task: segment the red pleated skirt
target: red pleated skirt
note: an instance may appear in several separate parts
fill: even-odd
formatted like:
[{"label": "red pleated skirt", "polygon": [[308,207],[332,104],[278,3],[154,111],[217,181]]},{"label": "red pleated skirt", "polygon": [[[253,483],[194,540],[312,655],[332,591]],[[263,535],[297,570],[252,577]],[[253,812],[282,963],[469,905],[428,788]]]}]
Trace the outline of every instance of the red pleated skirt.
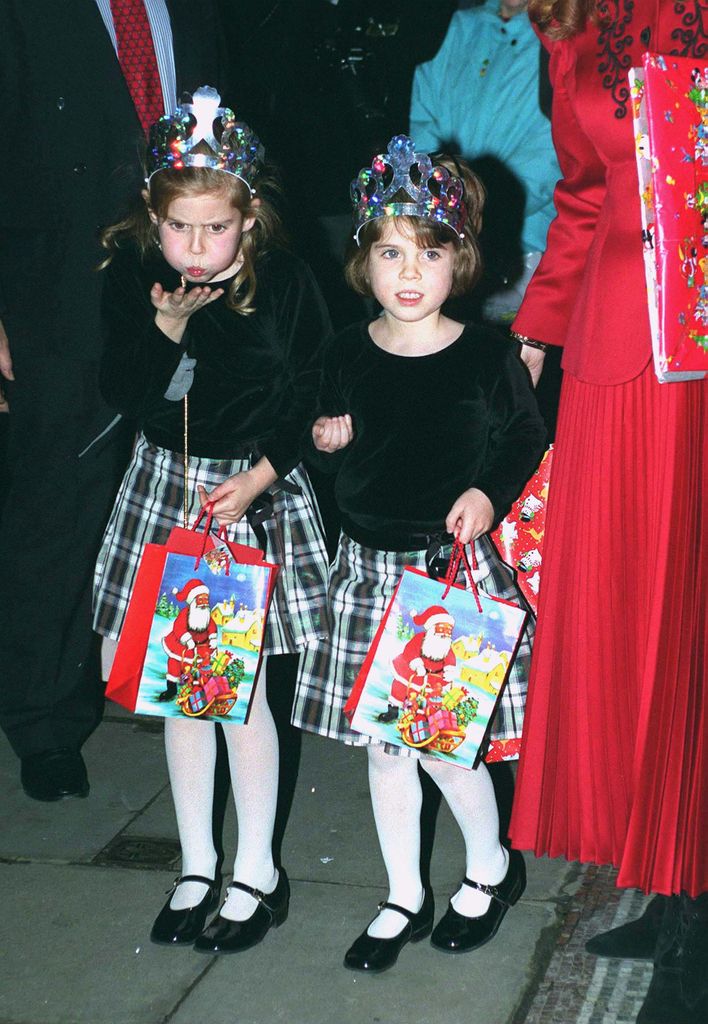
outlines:
[{"label": "red pleated skirt", "polygon": [[684,891],[693,897],[708,890],[708,697],[706,684],[708,563],[708,452],[708,381],[658,384],[650,365],[637,379],[615,386],[590,385],[567,375],[563,383],[546,525],[539,612],[511,832],[514,846],[537,853],[618,867],[618,885],[667,895]]}]

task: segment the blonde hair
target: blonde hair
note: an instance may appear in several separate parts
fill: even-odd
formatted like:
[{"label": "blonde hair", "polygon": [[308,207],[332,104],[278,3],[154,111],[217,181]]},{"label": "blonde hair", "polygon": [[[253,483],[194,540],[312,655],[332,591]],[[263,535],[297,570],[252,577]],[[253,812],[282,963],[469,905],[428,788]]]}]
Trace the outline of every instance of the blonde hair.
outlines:
[{"label": "blonde hair", "polygon": [[263,164],[252,184],[259,202],[254,204],[247,185],[234,175],[210,168],[190,167],[181,170],[165,169],[151,176],[146,196],[136,203],[127,217],[103,231],[100,241],[108,253],[98,269],[108,266],[114,254],[126,240],[135,243],[142,257],[159,247],[157,227],[150,218],[150,210],[160,219],[167,218],[170,205],[177,199],[209,195],[224,195],[232,207],[240,212],[244,219],[254,217],[254,225],[241,236],[239,252],[243,262],[228,289],[225,300],[228,307],[240,315],[249,315],[255,311],[254,301],[257,287],[255,267],[257,257],[269,249],[284,243],[284,235],[280,218],[270,197],[278,194],[279,186],[272,170]]},{"label": "blonde hair", "polygon": [[367,222],[359,232],[359,244],[351,240],[345,257],[344,272],[347,283],[358,294],[367,298],[373,296],[369,275],[369,257],[373,245],[381,239],[387,226],[392,220],[420,249],[435,248],[451,242],[455,248],[451,297],[459,296],[471,289],[481,275],[482,263],[478,240],[482,219],[482,211],[486,195],[483,184],[466,163],[446,154],[431,154],[432,164],[444,166],[463,181],[467,216],[463,239],[447,225],[424,217],[410,216],[383,216]]},{"label": "blonde hair", "polygon": [[598,10],[597,0],[529,0],[528,11],[530,20],[539,26],[540,30],[553,39],[565,39],[583,31],[588,21],[602,26],[610,19],[601,17]]}]

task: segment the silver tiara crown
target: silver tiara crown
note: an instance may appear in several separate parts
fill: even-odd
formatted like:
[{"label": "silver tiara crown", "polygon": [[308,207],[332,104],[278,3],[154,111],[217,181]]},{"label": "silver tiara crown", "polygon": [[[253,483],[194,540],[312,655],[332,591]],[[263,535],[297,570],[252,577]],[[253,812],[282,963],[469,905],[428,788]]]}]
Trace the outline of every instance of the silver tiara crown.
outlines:
[{"label": "silver tiara crown", "polygon": [[416,152],[414,140],[404,135],[397,135],[390,140],[386,153],[377,155],[369,168],[363,168],[351,185],[351,195],[354,212],[355,238],[358,242],[359,231],[368,221],[387,216],[411,216],[422,217],[447,225],[462,238],[467,215],[464,200],[464,188],[462,180],[442,166],[433,166],[429,154]]},{"label": "silver tiara crown", "polygon": [[[254,195],[253,181],[264,154],[260,141],[247,124],[237,121],[232,109],[220,106],[221,98],[216,89],[203,85],[194,92],[190,102],[184,100],[173,114],[161,117],[151,128],[148,149],[148,179],[161,170],[181,170],[187,167],[205,167],[231,174],[242,180]],[[209,147],[210,153],[192,152],[201,141]]]}]

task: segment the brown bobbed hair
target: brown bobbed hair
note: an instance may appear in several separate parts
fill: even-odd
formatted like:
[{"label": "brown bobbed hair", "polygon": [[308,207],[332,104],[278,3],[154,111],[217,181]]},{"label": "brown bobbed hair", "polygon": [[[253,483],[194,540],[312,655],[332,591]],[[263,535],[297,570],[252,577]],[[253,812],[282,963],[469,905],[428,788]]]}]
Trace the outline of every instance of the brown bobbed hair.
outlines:
[{"label": "brown bobbed hair", "polygon": [[536,24],[543,33],[554,39],[565,39],[583,31],[588,21],[604,26],[607,19],[603,18],[598,10],[599,4],[596,0],[529,0],[528,11],[530,20]]},{"label": "brown bobbed hair", "polygon": [[263,163],[252,183],[259,203],[254,203],[248,188],[242,180],[227,172],[203,167],[188,167],[180,170],[166,169],[153,174],[147,187],[126,218],[104,230],[100,240],[108,254],[100,265],[101,270],[109,264],[115,252],[126,242],[134,242],[143,258],[159,246],[158,232],[149,215],[151,209],[160,220],[166,218],[171,204],[175,199],[203,195],[224,195],[244,219],[256,217],[252,228],[241,235],[240,250],[243,263],[229,287],[226,296],[226,304],[237,314],[249,315],[255,311],[254,302],[257,284],[255,270],[256,258],[269,249],[284,244],[284,231],[273,201],[281,189],[272,168]]},{"label": "brown bobbed hair", "polygon": [[[359,230],[358,243],[353,238],[349,243],[345,257],[344,272],[347,283],[358,294],[365,297],[373,296],[369,275],[369,259],[372,247],[381,239],[388,224],[393,220],[403,233],[414,240],[420,249],[435,248],[451,243],[456,247],[450,298],[462,295],[471,289],[481,275],[482,264],[478,241],[482,218],[482,211],[486,194],[481,181],[464,161],[445,154],[431,154],[432,164],[444,166],[463,181],[467,217],[463,239],[448,225],[419,216],[383,216],[369,221]],[[402,194],[400,198],[404,202],[408,197]]]}]

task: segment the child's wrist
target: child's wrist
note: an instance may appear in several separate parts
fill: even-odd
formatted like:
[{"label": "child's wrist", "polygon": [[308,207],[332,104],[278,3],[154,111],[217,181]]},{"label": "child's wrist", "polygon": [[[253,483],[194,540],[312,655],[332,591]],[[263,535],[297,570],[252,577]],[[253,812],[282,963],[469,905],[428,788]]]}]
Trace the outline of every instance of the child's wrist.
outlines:
[{"label": "child's wrist", "polygon": [[187,317],[176,317],[166,314],[161,310],[156,310],[155,317],[155,323],[159,330],[172,341],[178,343],[182,341],[186,327]]}]

